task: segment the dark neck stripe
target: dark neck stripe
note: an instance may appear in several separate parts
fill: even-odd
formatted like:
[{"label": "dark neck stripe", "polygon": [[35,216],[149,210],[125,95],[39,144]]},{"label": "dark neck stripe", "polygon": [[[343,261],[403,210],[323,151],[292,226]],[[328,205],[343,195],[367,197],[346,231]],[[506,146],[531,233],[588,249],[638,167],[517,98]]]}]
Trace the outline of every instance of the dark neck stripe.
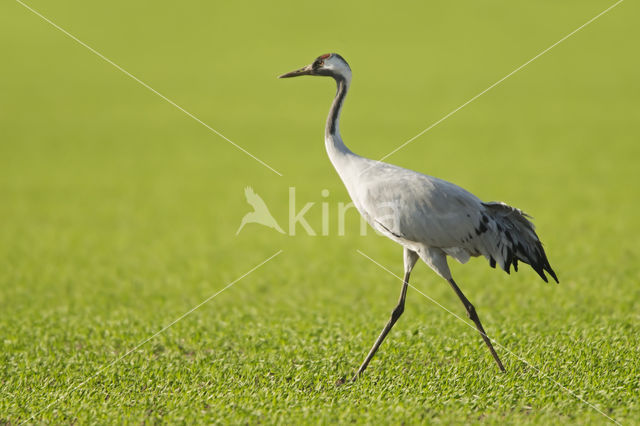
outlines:
[{"label": "dark neck stripe", "polygon": [[326,129],[329,133],[335,136],[338,132],[338,123],[339,117],[343,102],[347,93],[346,80],[341,77],[335,77],[337,85],[337,91],[336,96],[334,100],[328,117]]}]

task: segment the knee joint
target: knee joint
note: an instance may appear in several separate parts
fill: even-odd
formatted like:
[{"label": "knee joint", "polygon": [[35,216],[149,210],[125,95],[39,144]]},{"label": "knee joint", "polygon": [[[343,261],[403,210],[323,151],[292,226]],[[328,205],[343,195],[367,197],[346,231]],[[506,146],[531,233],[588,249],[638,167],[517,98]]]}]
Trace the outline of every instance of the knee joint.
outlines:
[{"label": "knee joint", "polygon": [[391,318],[395,321],[396,320],[401,316],[404,310],[404,305],[400,305],[396,307],[392,312]]},{"label": "knee joint", "polygon": [[474,306],[470,303],[466,306],[468,317],[473,320],[473,319],[477,318],[477,314]]}]

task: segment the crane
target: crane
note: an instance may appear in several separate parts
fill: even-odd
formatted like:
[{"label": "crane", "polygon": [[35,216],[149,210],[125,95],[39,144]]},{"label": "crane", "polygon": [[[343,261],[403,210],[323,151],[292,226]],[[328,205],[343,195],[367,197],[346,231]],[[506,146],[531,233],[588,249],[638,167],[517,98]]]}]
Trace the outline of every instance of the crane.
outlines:
[{"label": "crane", "polygon": [[519,261],[530,265],[544,281],[548,282],[545,271],[558,283],[558,279],[550,264],[542,245],[528,216],[520,210],[500,202],[484,202],[471,193],[453,183],[383,162],[372,160],[353,153],[343,142],[339,128],[340,113],[351,82],[352,74],[350,67],[343,57],[336,53],[320,55],[312,64],[282,75],[278,78],[288,78],[306,75],[331,77],[336,81],[337,91],[327,118],[325,130],[325,146],[330,160],[344,184],[356,208],[373,228],[403,247],[404,277],[399,299],[388,321],[353,378],[353,382],[362,374],[389,332],[403,313],[410,275],[418,259],[422,259],[430,268],[447,281],[464,306],[468,316],[474,323],[500,370],[506,371],[482,325],[475,308],[453,279],[447,261],[448,256],[464,264],[472,257],[484,256],[493,268],[497,265],[509,274],[511,266],[517,271]]}]

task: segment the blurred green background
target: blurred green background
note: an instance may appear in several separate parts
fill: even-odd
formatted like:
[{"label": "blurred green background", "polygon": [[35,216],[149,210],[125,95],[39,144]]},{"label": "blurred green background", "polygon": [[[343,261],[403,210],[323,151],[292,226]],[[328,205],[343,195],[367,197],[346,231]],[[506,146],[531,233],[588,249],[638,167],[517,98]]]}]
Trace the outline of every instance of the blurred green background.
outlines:
[{"label": "blurred green background", "polygon": [[[359,383],[339,385],[356,370],[395,304],[400,282],[357,253],[358,249],[400,274],[402,249],[379,235],[359,236],[357,212],[350,211],[345,237],[336,234],[337,216],[332,216],[330,236],[283,235],[253,223],[235,235],[243,215],[250,210],[242,191],[249,185],[265,200],[277,220],[286,228],[289,187],[296,187],[297,203],[316,202],[306,219],[318,231],[321,226],[320,202],[328,202],[333,215],[348,196],[323,149],[324,122],[335,88],[329,79],[277,80],[277,75],[309,63],[321,53],[338,52],[348,60],[355,76],[340,124],[346,144],[362,156],[380,158],[608,7],[614,2],[407,2],[94,2],[33,0],[27,4],[282,173],[279,177],[13,0],[0,6],[0,423],[143,422],[299,423],[304,422],[602,423],[609,420],[553,382],[559,382],[613,418],[628,425],[640,418],[638,197],[640,113],[638,4],[627,0],[388,159],[392,163],[453,181],[486,200],[503,200],[532,214],[561,285],[545,285],[528,266],[511,276],[490,269],[483,259],[452,266],[454,275],[479,312],[489,335],[539,370],[498,349],[509,372],[499,375],[477,333],[411,289],[404,315]],[[464,310],[449,287],[423,264],[413,274],[414,285],[460,316]],[[99,370],[279,250],[283,253],[120,361]]]}]

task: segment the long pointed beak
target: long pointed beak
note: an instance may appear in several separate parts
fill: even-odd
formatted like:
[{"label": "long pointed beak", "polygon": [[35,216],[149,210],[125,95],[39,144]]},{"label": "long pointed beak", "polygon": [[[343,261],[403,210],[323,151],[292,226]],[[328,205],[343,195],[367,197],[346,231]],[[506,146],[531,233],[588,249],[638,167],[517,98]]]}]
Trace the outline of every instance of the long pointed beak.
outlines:
[{"label": "long pointed beak", "polygon": [[311,75],[312,73],[312,65],[308,65],[304,67],[297,70],[286,73],[279,76],[278,78],[288,78],[300,76],[305,75]]}]

